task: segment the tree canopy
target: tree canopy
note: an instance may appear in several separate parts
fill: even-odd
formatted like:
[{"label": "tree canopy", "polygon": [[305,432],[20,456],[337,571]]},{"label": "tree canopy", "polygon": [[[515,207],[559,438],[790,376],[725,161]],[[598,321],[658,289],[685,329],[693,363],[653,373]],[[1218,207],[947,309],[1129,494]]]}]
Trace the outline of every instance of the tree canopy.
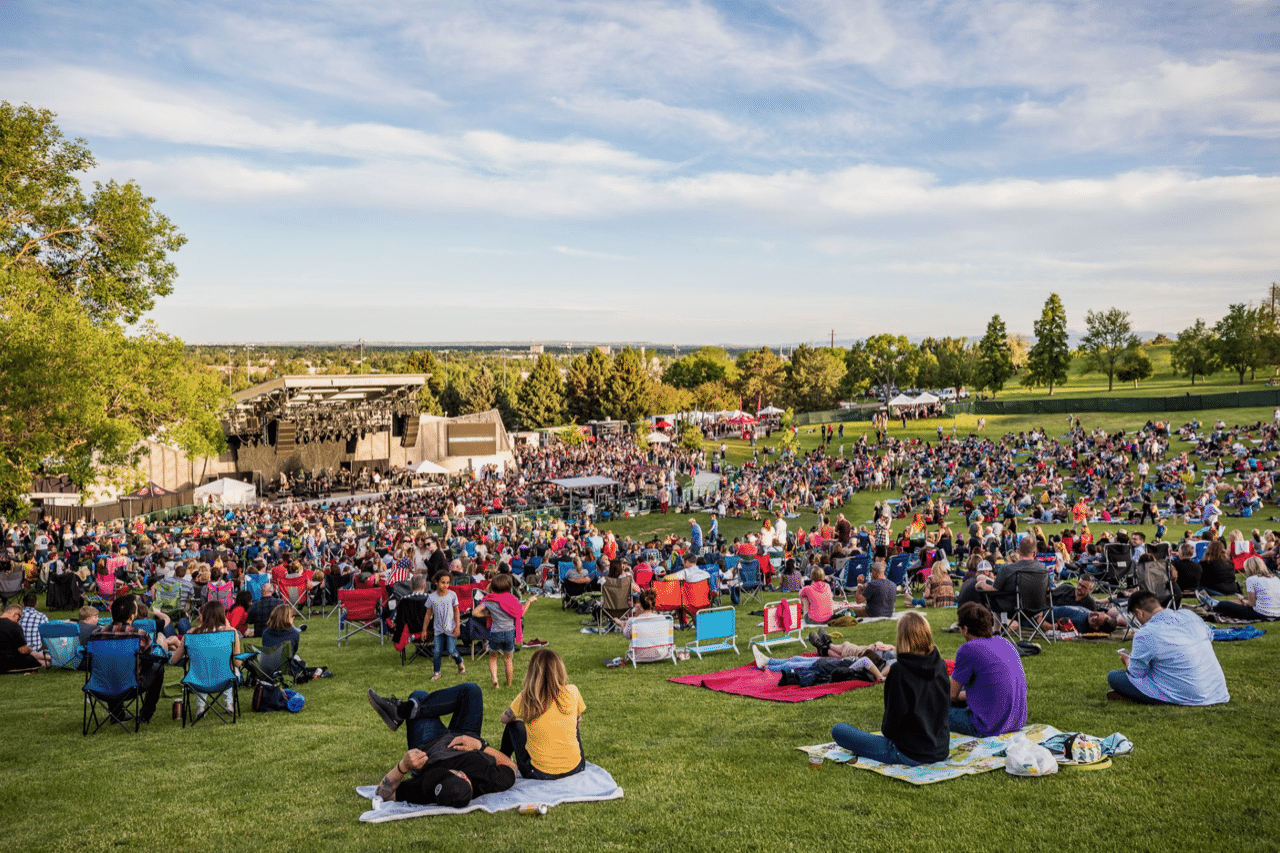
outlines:
[{"label": "tree canopy", "polygon": [[1003,389],[1005,383],[1014,373],[1014,364],[1006,326],[1000,315],[996,314],[990,319],[985,334],[977,345],[978,357],[975,371],[977,383],[980,387],[991,391],[993,396]]},{"label": "tree canopy", "polygon": [[1170,359],[1172,368],[1180,374],[1189,378],[1194,386],[1197,376],[1207,377],[1219,370],[1216,336],[1203,320],[1198,318],[1193,325],[1180,332],[1171,349]]},{"label": "tree canopy", "polygon": [[1029,349],[1025,372],[1021,379],[1021,384],[1031,387],[1048,386],[1048,395],[1052,396],[1055,385],[1064,384],[1068,378],[1071,356],[1067,330],[1067,317],[1065,308],[1058,294],[1051,293],[1043,306],[1041,315],[1034,325],[1035,342]]},{"label": "tree canopy", "polygon": [[129,485],[147,437],[167,442],[191,455],[210,456],[226,448],[217,414],[228,400],[223,380],[191,361],[179,341],[138,320],[159,298],[171,292],[177,269],[168,256],[186,241],[134,183],[98,183],[86,197],[78,176],[96,164],[83,140],[65,141],[50,111],[3,102],[0,111],[0,512],[19,512],[35,477],[43,473],[66,473],[83,488],[103,479]]},{"label": "tree canopy", "polygon": [[153,307],[156,299],[170,294],[178,271],[169,256],[186,242],[171,222],[153,209],[154,199],[144,195],[136,183],[95,182],[93,192],[86,197],[78,177],[97,165],[84,140],[64,140],[52,111],[0,102],[0,272],[35,271],[78,302],[78,307],[96,321],[119,320],[132,325]]},{"label": "tree canopy", "polygon": [[1108,391],[1113,390],[1116,371],[1126,351],[1139,345],[1141,340],[1132,331],[1128,312],[1115,308],[1104,311],[1087,311],[1086,316],[1086,334],[1082,340],[1081,347],[1085,359],[1084,364],[1088,371],[1106,373],[1108,379]]}]

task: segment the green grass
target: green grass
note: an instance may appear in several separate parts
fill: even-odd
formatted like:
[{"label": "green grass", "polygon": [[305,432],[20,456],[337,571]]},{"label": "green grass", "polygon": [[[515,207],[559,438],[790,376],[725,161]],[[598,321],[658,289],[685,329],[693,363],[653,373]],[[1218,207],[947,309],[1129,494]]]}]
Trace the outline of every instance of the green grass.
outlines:
[{"label": "green grass", "polygon": [[[1244,384],[1240,385],[1238,373],[1227,370],[1220,371],[1206,378],[1198,376],[1194,385],[1185,377],[1174,372],[1170,362],[1172,345],[1145,346],[1146,353],[1152,361],[1153,377],[1134,384],[1116,380],[1112,391],[1108,392],[1106,375],[1101,373],[1084,373],[1082,358],[1073,359],[1066,384],[1055,387],[1053,397],[1095,397],[1100,396],[1143,397],[1193,393],[1221,393],[1242,390],[1257,390],[1265,388],[1267,379],[1276,373],[1270,368],[1260,368],[1252,380],[1246,371]],[[1001,400],[1019,400],[1047,397],[1047,387],[1027,388],[1019,385],[1019,379],[1016,375],[996,397]]]},{"label": "green grass", "polygon": [[[717,671],[750,660],[727,653],[638,669],[605,669],[601,660],[622,654],[624,639],[579,634],[580,618],[545,599],[534,605],[525,629],[561,652],[588,705],[581,732],[588,757],[611,772],[627,794],[617,802],[557,806],[545,818],[475,814],[368,825],[356,821],[365,804],[353,789],[375,783],[406,749],[402,732],[393,735],[380,723],[363,696],[368,687],[402,696],[428,683],[430,665],[420,660],[403,669],[392,647],[361,636],[339,650],[333,620],[312,619],[301,650],[310,665],[330,665],[337,677],[304,686],[307,704],[302,714],[247,714],[235,727],[206,723],[184,730],[162,711],[137,737],[108,729],[86,739],[80,735],[82,675],[62,672],[2,677],[5,735],[0,741],[0,801],[10,846],[29,851],[184,850],[296,850],[682,851],[881,850],[1274,849],[1280,827],[1270,789],[1280,774],[1277,629],[1258,640],[1216,646],[1233,699],[1229,705],[1204,709],[1137,706],[1106,701],[1105,673],[1116,665],[1115,643],[1058,643],[1026,661],[1031,721],[1103,735],[1118,731],[1134,740],[1136,751],[1104,772],[1065,772],[1046,779],[1022,779],[995,772],[921,788],[832,764],[814,773],[795,746],[824,741],[837,720],[874,730],[882,717],[882,693],[874,687],[794,705],[766,703],[669,683],[671,675]],[[610,525],[619,536],[688,529],[684,515],[619,520]],[[486,689],[488,739],[499,737],[497,717],[516,691]],[[959,637],[944,632],[955,611],[928,613],[942,654],[953,656]],[[854,641],[892,640],[892,623],[841,629]],[[868,517],[875,496],[863,494],[845,511],[856,524]],[[1085,417],[1085,425],[1138,426],[1145,417]],[[990,418],[989,432],[1025,429],[1032,419]],[[759,621],[740,606],[737,627],[745,640]],[[477,658],[465,678],[487,684],[487,664]],[[1223,416],[1231,423],[1271,416],[1240,409]],[[743,459],[748,449],[731,441],[731,459]],[[460,679],[447,663],[441,686]],[[933,435],[929,422],[907,434]],[[817,439],[801,431],[802,445]]]}]

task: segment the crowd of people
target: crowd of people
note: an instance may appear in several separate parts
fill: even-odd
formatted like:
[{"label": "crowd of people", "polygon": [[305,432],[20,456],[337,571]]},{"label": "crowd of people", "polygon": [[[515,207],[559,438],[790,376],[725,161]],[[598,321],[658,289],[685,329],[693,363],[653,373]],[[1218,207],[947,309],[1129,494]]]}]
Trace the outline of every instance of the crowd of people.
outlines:
[{"label": "crowd of people", "polygon": [[[3,525],[0,571],[21,570],[29,582],[60,589],[65,578],[112,612],[111,632],[128,631],[138,613],[157,616],[156,641],[170,659],[180,659],[187,631],[227,630],[297,646],[299,635],[279,588],[301,583],[312,603],[333,604],[339,589],[385,587],[399,595],[422,595],[431,616],[435,680],[447,655],[465,672],[457,642],[474,619],[486,623],[491,683],[514,683],[512,655],[528,604],[519,595],[547,581],[539,567],[567,562],[563,601],[610,578],[626,584],[635,606],[624,628],[653,616],[652,578],[708,579],[736,599],[744,581],[735,566],[743,559],[759,561],[762,585],[798,594],[807,623],[893,616],[901,607],[896,647],[833,645],[814,635],[820,658],[760,661],[789,681],[858,676],[886,682],[883,736],[837,725],[832,737],[855,753],[911,764],[936,760],[949,731],[986,735],[1019,728],[1026,722],[1026,685],[1016,651],[993,630],[1016,613],[1013,584],[1022,572],[1042,572],[1056,582],[1039,627],[1106,633],[1129,622],[1142,629],[1108,681],[1116,698],[1195,705],[1228,701],[1202,616],[1170,605],[1185,595],[1209,618],[1280,618],[1277,539],[1273,533],[1225,531],[1225,519],[1274,502],[1276,425],[1183,427],[1175,433],[1194,447],[1170,456],[1170,425],[1153,421],[1135,433],[1087,431],[1074,419],[1060,438],[1038,429],[998,438],[943,436],[938,442],[845,436],[845,430],[824,430],[823,448],[765,454],[732,471],[712,453],[720,483],[694,501],[681,504],[676,475],[695,473],[706,464],[705,455],[617,436],[549,448],[521,447],[515,466],[437,489],[387,492],[342,502],[284,502],[204,510],[178,524],[139,520],[111,525],[41,521]],[[504,748],[492,751],[478,737],[482,701],[464,684],[397,702],[369,697],[390,727],[410,721],[409,750],[380,786],[391,796],[442,803],[462,801],[462,787],[437,771],[467,780],[467,791],[501,790],[510,769],[555,775],[581,769],[582,753],[569,748],[583,701],[549,653],[525,675],[524,691],[504,714]],[[594,517],[512,512],[556,503],[555,478],[602,475],[620,482],[619,495],[705,515],[707,530],[692,516],[688,532],[639,541],[600,530]],[[44,666],[35,596],[0,613],[0,670],[19,671]],[[1124,545],[1136,563],[1160,560],[1167,544],[1172,598],[1108,575],[1107,545]],[[943,668],[922,608],[955,606],[963,645],[951,675]],[[878,501],[871,522],[855,526],[840,511],[855,494],[867,490],[902,494]],[[760,521],[760,530],[733,539],[719,535],[720,519],[748,516]],[[906,553],[916,586],[886,579],[887,560]],[[1173,520],[1201,525],[1178,543],[1162,540]],[[483,583],[489,593],[461,601],[450,588]],[[1154,524],[1152,540],[1114,524]],[[817,514],[809,530],[793,522],[802,508]],[[865,571],[852,578],[844,567],[866,556]],[[266,578],[256,596],[248,591],[247,576]],[[1097,598],[1093,583],[1110,583],[1114,594]],[[148,692],[144,720],[156,710]]]}]

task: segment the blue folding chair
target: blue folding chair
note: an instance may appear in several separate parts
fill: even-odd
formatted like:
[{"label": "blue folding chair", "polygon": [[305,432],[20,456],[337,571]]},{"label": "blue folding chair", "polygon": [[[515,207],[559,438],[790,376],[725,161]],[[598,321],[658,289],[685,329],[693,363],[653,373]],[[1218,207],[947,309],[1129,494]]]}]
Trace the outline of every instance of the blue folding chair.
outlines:
[{"label": "blue folding chair", "polygon": [[857,578],[860,574],[864,578],[868,575],[870,563],[870,555],[862,554],[850,557],[845,564],[843,575],[841,579],[841,586],[846,589],[854,589],[857,584]]},{"label": "blue folding chair", "polygon": [[83,653],[80,638],[80,631],[78,623],[63,621],[50,621],[40,625],[38,629],[43,647],[50,657],[50,667],[71,670],[80,670]]},{"label": "blue folding chair", "polygon": [[[94,733],[109,722],[114,722],[127,732],[129,719],[133,721],[133,732],[138,731],[142,692],[138,677],[138,657],[141,646],[141,638],[137,636],[122,636],[118,638],[90,639],[84,653],[87,668],[86,681],[83,687],[84,701],[82,736]],[[98,717],[99,708],[103,713],[102,719]]]},{"label": "blue folding chair", "polygon": [[[238,691],[239,678],[233,663],[236,631],[229,630],[206,633],[188,633],[184,639],[186,653],[185,672],[182,680],[184,704],[183,727],[189,722],[193,725],[205,716],[210,709],[224,722],[235,723],[240,711]],[[221,694],[228,690],[232,693],[232,707],[229,713],[217,701]],[[205,697],[206,711],[197,715],[192,699],[197,695]]]},{"label": "blue folding chair", "polygon": [[889,558],[886,569],[886,578],[892,582],[898,587],[902,587],[906,584],[908,567],[912,560],[912,554],[898,554]]},{"label": "blue folding chair", "polygon": [[755,559],[749,560],[744,559],[738,563],[738,586],[741,592],[752,598],[758,603],[762,603],[763,577],[759,562]]},{"label": "blue folding chair", "polygon": [[697,654],[700,660],[704,652],[709,652],[732,649],[736,654],[740,654],[736,641],[736,610],[732,607],[701,609],[694,616],[696,637],[694,642],[687,645],[687,649]]},{"label": "blue folding chair", "polygon": [[251,592],[254,601],[261,600],[263,587],[270,582],[270,575],[266,573],[254,573],[244,575],[243,587]]}]

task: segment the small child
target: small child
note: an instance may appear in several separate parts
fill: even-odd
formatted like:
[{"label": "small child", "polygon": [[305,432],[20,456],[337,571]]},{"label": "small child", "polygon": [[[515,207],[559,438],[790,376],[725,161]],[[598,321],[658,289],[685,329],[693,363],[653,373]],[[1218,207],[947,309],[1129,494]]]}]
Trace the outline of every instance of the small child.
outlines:
[{"label": "small child", "polygon": [[95,607],[89,606],[83,606],[79,609],[78,616],[78,622],[80,634],[80,640],[82,646],[86,644],[89,636],[97,629],[99,621],[99,612]]},{"label": "small child", "polygon": [[488,617],[490,621],[489,648],[489,667],[493,688],[499,688],[497,664],[499,654],[503,656],[506,678],[506,687],[512,687],[514,674],[513,655],[517,638],[517,626],[530,605],[538,598],[534,594],[523,606],[512,592],[513,579],[510,574],[501,573],[494,576],[490,585],[490,591],[473,610],[472,614],[477,617]]},{"label": "small child", "polygon": [[432,681],[439,680],[443,653],[447,652],[457,664],[459,674],[465,674],[466,670],[463,660],[457,649],[456,641],[460,633],[460,615],[457,594],[450,590],[451,574],[447,571],[439,571],[433,578],[435,589],[428,597],[428,604],[432,613],[434,636],[433,671]]}]

